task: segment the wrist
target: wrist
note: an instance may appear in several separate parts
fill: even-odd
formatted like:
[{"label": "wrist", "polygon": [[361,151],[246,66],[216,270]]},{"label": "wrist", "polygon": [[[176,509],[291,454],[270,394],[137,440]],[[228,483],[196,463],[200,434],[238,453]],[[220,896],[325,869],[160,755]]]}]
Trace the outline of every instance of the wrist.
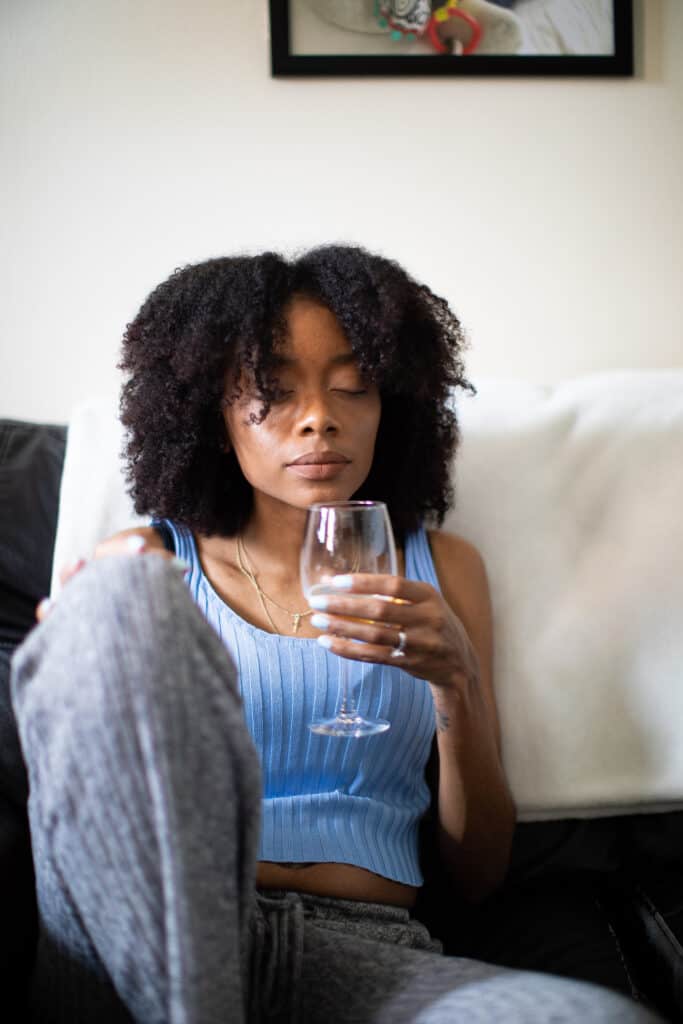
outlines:
[{"label": "wrist", "polygon": [[468,731],[486,715],[485,703],[481,691],[479,673],[460,671],[453,673],[441,684],[430,684],[432,691],[437,735],[453,732],[454,727],[458,733],[463,730]]},{"label": "wrist", "polygon": [[459,668],[451,672],[441,680],[430,683],[434,699],[435,705],[459,703],[474,691],[479,691],[480,681],[478,666],[473,663],[471,666]]}]

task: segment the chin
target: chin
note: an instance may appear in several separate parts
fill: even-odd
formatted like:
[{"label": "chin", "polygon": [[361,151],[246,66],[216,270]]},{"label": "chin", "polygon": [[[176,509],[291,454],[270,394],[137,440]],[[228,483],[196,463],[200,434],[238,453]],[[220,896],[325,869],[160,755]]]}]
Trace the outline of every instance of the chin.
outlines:
[{"label": "chin", "polygon": [[359,488],[351,489],[347,486],[344,487],[328,482],[326,483],[319,483],[305,488],[303,493],[296,502],[297,506],[301,504],[306,508],[311,505],[317,503],[326,503],[351,500],[354,494]]}]

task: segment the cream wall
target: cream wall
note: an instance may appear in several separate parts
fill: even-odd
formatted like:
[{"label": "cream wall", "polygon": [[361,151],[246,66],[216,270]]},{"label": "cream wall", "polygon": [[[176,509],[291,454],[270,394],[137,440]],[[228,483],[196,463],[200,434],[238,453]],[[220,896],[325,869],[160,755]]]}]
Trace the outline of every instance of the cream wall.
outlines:
[{"label": "cream wall", "polygon": [[177,265],[222,253],[273,247],[288,251],[325,240],[354,240],[398,259],[450,301],[469,329],[471,375],[511,375],[551,381],[602,368],[683,366],[683,62],[683,3],[679,0],[636,1],[638,75],[633,79],[271,79],[264,0],[0,0],[0,78],[2,93],[2,301],[0,305],[0,415],[62,422],[78,399],[118,388],[116,363],[120,333],[150,289]]}]

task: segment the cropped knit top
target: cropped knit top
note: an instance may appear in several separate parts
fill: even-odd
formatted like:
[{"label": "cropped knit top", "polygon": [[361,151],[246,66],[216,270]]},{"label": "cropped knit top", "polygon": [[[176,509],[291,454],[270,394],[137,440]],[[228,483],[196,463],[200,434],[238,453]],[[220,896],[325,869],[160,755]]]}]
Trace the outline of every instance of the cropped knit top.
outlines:
[{"label": "cropped knit top", "polygon": [[[389,720],[391,728],[382,734],[361,738],[328,737],[312,733],[308,726],[313,720],[333,716],[337,707],[340,659],[312,639],[272,634],[245,621],[217,594],[204,574],[191,530],[166,519],[157,524],[172,535],[176,554],[190,565],[188,583],[193,599],[228,648],[237,669],[247,728],[260,756],[264,786],[259,860],[278,862],[331,862],[352,864],[407,885],[420,886],[423,881],[418,858],[418,825],[431,799],[424,773],[435,729],[433,700],[428,684],[398,667],[346,661],[350,685],[355,686],[361,715]],[[438,585],[426,532],[422,528],[405,538],[405,577]]]}]

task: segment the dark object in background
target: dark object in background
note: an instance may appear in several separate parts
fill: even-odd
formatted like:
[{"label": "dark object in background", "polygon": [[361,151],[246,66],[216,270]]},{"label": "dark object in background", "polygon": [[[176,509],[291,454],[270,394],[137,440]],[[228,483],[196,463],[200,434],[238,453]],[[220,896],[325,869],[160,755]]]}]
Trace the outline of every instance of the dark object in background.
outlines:
[{"label": "dark object in background", "polygon": [[0,985],[4,1007],[13,1007],[14,1020],[23,1019],[17,1008],[25,1005],[37,934],[37,917],[31,849],[26,806],[28,786],[9,694],[10,654],[34,624],[36,603],[49,592],[61,477],[66,439],[66,427],[0,420],[0,907]]}]

